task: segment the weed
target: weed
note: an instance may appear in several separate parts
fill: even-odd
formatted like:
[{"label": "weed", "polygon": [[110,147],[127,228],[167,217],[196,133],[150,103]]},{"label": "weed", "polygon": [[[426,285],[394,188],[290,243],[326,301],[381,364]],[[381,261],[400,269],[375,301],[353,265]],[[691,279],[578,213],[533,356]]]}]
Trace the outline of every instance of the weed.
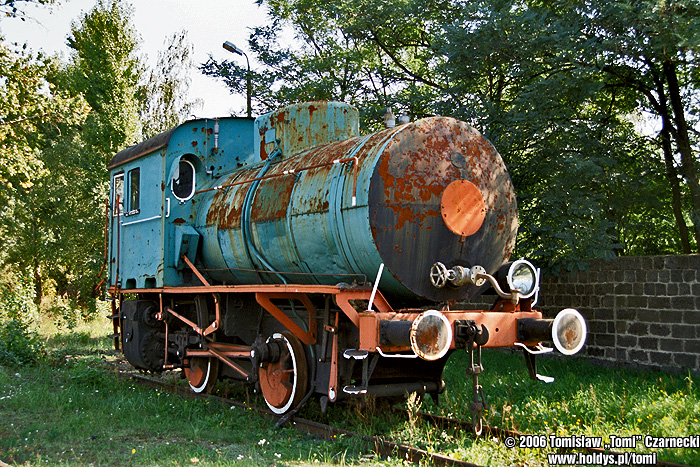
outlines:
[{"label": "weed", "polygon": [[408,409],[409,423],[411,429],[415,429],[417,423],[419,419],[418,414],[420,412],[422,405],[422,397],[418,393],[414,392],[408,396],[406,403]]},{"label": "weed", "polygon": [[36,310],[29,288],[25,287],[2,284],[0,288],[0,365],[18,367],[23,365],[34,364],[44,355],[44,348],[39,336],[32,327]]},{"label": "weed", "polygon": [[30,364],[35,364],[41,357],[44,353],[42,343],[34,333],[30,330],[30,324],[19,317],[14,317],[0,323],[0,364],[4,365],[17,367]]}]

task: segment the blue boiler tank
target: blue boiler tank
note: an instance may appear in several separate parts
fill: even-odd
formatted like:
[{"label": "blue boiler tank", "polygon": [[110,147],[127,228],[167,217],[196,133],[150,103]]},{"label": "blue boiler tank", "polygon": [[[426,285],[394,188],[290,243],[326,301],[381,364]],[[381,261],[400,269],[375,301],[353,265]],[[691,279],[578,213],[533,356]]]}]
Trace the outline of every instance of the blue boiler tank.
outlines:
[{"label": "blue boiler tank", "polygon": [[504,162],[491,143],[467,123],[448,117],[429,117],[363,136],[358,135],[358,113],[353,107],[337,103],[304,103],[259,117],[255,122],[256,150],[260,163],[221,176],[201,197],[197,209],[196,228],[202,236],[201,263],[212,278],[226,284],[292,283],[301,284],[329,284],[373,281],[381,264],[385,264],[379,287],[386,296],[401,300],[427,299],[433,301],[466,300],[480,293],[475,286],[435,288],[429,278],[431,267],[438,261],[449,267],[481,265],[492,274],[509,258],[515,242],[517,227],[516,196]]}]

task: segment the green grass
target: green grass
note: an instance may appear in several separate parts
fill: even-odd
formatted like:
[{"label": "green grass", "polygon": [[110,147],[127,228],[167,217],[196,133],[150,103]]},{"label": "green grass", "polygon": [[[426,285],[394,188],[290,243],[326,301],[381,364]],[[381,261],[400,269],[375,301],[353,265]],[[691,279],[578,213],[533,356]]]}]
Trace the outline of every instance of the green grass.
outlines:
[{"label": "green grass", "polygon": [[[629,370],[596,366],[580,358],[541,358],[538,362],[538,373],[556,377],[555,383],[547,384],[529,379],[522,355],[490,350],[484,352],[483,363],[485,371],[480,378],[489,406],[486,415],[486,424],[531,434],[542,435],[602,437],[608,443],[610,434],[620,437],[642,434],[667,437],[700,435],[700,377],[687,375],[671,375],[655,372]],[[350,422],[364,427],[367,432],[380,432],[397,441],[411,442],[427,450],[442,453],[483,465],[548,465],[546,455],[555,449],[507,449],[500,440],[484,438],[477,440],[462,432],[435,430],[431,425],[394,416],[392,420],[359,414]],[[428,398],[413,404],[413,409],[465,420],[470,420],[471,378],[466,378],[467,355],[459,351],[451,357],[446,369],[447,388],[438,407]],[[640,453],[657,452],[658,459],[700,467],[700,449],[646,449],[640,442],[634,451]]]},{"label": "green grass", "polygon": [[[15,466],[125,466],[334,465],[359,462],[370,450],[349,440],[340,439],[334,442],[323,442],[288,429],[277,429],[272,422],[262,419],[250,411],[225,406],[215,401],[189,399],[147,387],[117,376],[114,364],[115,356],[108,355],[110,341],[95,336],[87,330],[68,335],[56,334],[47,340],[48,356],[38,366],[0,368],[0,460]],[[105,330],[95,330],[96,335],[106,335]]]},{"label": "green grass", "polygon": [[[274,424],[246,410],[226,407],[215,401],[188,399],[139,385],[116,375],[115,356],[109,354],[111,341],[101,337],[112,331],[102,323],[68,333],[54,332],[45,338],[47,354],[36,366],[0,367],[0,459],[14,466],[93,466],[366,465],[403,466],[401,459],[379,460],[366,457],[372,448],[352,439],[339,438],[329,443],[285,429],[275,429]],[[595,367],[582,359],[540,359],[538,372],[558,378],[551,385],[529,380],[521,354],[484,351],[484,372],[480,378],[489,405],[486,423],[533,434],[580,434],[591,436],[646,434],[657,436],[686,436],[700,434],[698,377]],[[325,416],[313,400],[300,415],[365,433],[377,435],[483,465],[547,465],[546,455],[553,449],[507,449],[499,439],[475,439],[467,432],[438,430],[419,419],[388,413],[381,402],[334,405]],[[451,357],[446,370],[447,389],[438,407],[429,399],[411,401],[410,408],[468,420],[472,380],[465,378],[466,354],[460,351]],[[700,466],[700,452],[695,449],[658,450],[658,459]],[[219,386],[244,401],[247,393],[240,389]],[[263,404],[252,396],[252,403]],[[649,452],[641,447],[636,452]]]},{"label": "green grass", "polygon": [[135,466],[152,465],[286,465],[290,463],[312,463],[317,459],[326,464],[352,447],[320,442],[288,429],[276,430],[271,423],[246,410],[228,407],[213,401],[187,399],[115,377],[111,366],[97,355],[74,357],[63,360],[60,364],[34,368],[0,370],[0,397],[5,397],[0,404],[0,417],[5,421],[0,428],[0,450],[3,460],[14,465],[64,465],[68,466],[93,465]]}]

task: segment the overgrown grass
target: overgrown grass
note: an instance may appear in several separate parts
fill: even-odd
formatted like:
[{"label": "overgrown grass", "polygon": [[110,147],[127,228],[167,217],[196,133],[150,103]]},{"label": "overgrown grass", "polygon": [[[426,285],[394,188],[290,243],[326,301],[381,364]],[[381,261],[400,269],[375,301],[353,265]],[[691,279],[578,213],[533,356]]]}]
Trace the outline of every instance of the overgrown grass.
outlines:
[{"label": "overgrown grass", "polygon": [[[0,367],[0,459],[14,466],[141,466],[202,465],[206,466],[253,465],[404,465],[400,459],[380,460],[367,458],[371,448],[355,440],[341,438],[328,443],[285,429],[276,429],[272,423],[242,409],[231,409],[213,401],[192,400],[150,389],[116,376],[115,356],[110,354],[111,340],[101,337],[111,332],[109,325],[102,321],[91,326],[81,325],[69,333],[58,330],[44,337],[46,356],[34,365]],[[688,436],[700,434],[698,377],[605,368],[591,365],[581,359],[540,359],[538,372],[557,377],[552,385],[529,380],[521,355],[485,350],[481,382],[488,400],[487,423],[532,434],[582,435],[603,437],[648,434],[656,436]],[[382,402],[330,406],[328,415],[321,415],[318,404],[312,401],[302,412],[303,416],[421,447],[483,465],[547,465],[546,455],[554,449],[507,449],[499,439],[474,439],[468,432],[439,430],[415,417],[405,418],[388,412]],[[447,388],[438,407],[429,399],[411,398],[406,406],[414,412],[424,410],[456,418],[468,419],[472,380],[465,378],[466,354],[460,351],[450,358],[446,371]],[[696,449],[658,450],[658,459],[700,466],[700,452]],[[247,393],[234,389],[242,401]],[[649,452],[639,444],[637,452]]]},{"label": "overgrown grass", "polygon": [[[225,406],[217,402],[189,399],[148,388],[118,376],[114,356],[109,354],[111,341],[102,337],[110,331],[106,328],[89,329],[81,325],[75,333],[54,335],[47,340],[48,355],[38,365],[19,367],[0,367],[0,460],[15,466],[184,466],[334,465],[358,463],[370,449],[351,440],[339,439],[334,442],[323,442],[288,429],[276,429],[273,423],[244,410]],[[382,461],[373,465],[397,465]]]},{"label": "overgrown grass", "polygon": [[[550,384],[530,380],[521,353],[512,354],[499,351],[484,351],[483,363],[485,369],[480,378],[489,406],[485,416],[487,424],[536,435],[557,436],[584,435],[590,437],[602,437],[604,442],[609,442],[609,436],[647,435],[669,437],[686,437],[700,434],[700,377],[688,375],[671,375],[655,372],[607,368],[593,365],[581,358],[541,358],[538,362],[538,373],[556,377],[555,382]],[[416,444],[429,451],[439,452],[482,465],[548,465],[546,454],[558,451],[550,448],[538,449],[507,449],[499,439],[476,439],[462,432],[435,430],[433,426],[415,419],[375,417],[370,408],[370,416],[359,410],[348,423],[362,425],[367,432],[380,432],[392,439]],[[466,378],[467,354],[460,352],[453,355],[447,365],[445,376],[447,387],[438,407],[429,397],[422,401],[408,401],[404,406],[415,411],[422,410],[437,414],[466,420],[470,420],[471,378]],[[646,449],[640,441],[634,451],[640,453],[657,452],[657,459],[700,467],[700,449]]]}]

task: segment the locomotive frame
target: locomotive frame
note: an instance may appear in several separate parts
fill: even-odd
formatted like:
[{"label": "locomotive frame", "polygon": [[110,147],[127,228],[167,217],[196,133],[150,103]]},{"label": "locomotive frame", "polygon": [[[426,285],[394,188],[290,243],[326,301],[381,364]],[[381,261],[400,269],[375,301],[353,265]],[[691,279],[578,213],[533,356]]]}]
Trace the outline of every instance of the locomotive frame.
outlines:
[{"label": "locomotive frame", "polygon": [[[563,310],[555,320],[546,320],[533,308],[538,292],[539,271],[524,259],[503,265],[514,240],[514,232],[501,236],[514,218],[512,193],[504,192],[501,203],[511,203],[510,214],[503,214],[491,195],[464,171],[468,162],[452,154],[445,164],[458,175],[440,182],[437,197],[414,189],[424,204],[436,198],[441,210],[427,222],[425,213],[415,216],[416,233],[442,228],[453,248],[425,259],[417,252],[415,275],[409,258],[391,259],[391,249],[399,251],[413,241],[388,244],[372,225],[374,240],[369,251],[351,230],[362,217],[342,217],[359,205],[371,211],[373,185],[378,185],[374,167],[367,168],[374,145],[380,156],[403,129],[399,127],[359,138],[356,110],[344,104],[317,102],[293,105],[260,117],[190,121],[117,154],[109,164],[112,193],[107,211],[108,237],[108,293],[112,298],[113,343],[136,368],[152,371],[181,369],[194,392],[209,392],[221,376],[253,383],[273,413],[291,414],[315,393],[324,408],[336,400],[370,395],[399,396],[414,392],[438,397],[444,388],[442,372],[450,352],[463,347],[472,357],[467,374],[473,378],[472,418],[479,434],[484,401],[478,381],[481,347],[523,347],[531,377],[545,379],[536,374],[535,355],[548,351],[540,343],[550,339],[565,355],[577,352],[585,343],[586,323],[574,309]],[[443,134],[467,129],[478,157],[501,161],[494,148],[466,124],[445,119],[414,123],[404,134],[414,132],[433,144],[435,126],[449,129]],[[471,311],[454,309],[456,300],[474,297],[489,288],[499,296],[492,310]],[[312,237],[286,247],[287,237],[312,234],[323,229],[329,260],[318,254]],[[433,156],[418,152],[399,162],[398,166],[430,164]],[[478,237],[474,252],[464,253],[466,240]],[[485,237],[497,253],[484,256]],[[305,199],[305,211],[293,204],[294,196]],[[307,194],[299,188],[303,183],[322,194]],[[284,209],[274,202],[275,189],[285,201]],[[306,245],[311,258],[302,257],[299,245]],[[327,230],[339,223],[345,225],[330,235]],[[489,271],[474,260],[479,253]],[[258,199],[264,186],[269,199]],[[376,280],[367,281],[368,274],[377,271]],[[437,310],[423,305],[438,301]],[[442,165],[432,171],[445,172]]]}]

